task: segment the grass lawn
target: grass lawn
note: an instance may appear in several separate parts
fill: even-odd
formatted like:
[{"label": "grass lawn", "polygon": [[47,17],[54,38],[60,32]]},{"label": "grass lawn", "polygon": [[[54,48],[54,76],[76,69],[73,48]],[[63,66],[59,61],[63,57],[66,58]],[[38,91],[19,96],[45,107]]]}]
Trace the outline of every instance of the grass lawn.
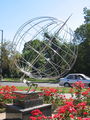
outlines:
[{"label": "grass lawn", "polygon": [[[39,91],[44,88],[49,89],[50,88],[54,88],[60,90],[61,93],[70,93],[70,89],[72,88],[66,87],[55,87],[57,88],[53,87],[37,87],[36,91]],[[25,86],[17,86],[16,88],[19,90],[27,90],[29,88]],[[34,87],[31,88],[34,89]],[[0,88],[2,87],[1,85]]]},{"label": "grass lawn", "polygon": [[[35,90],[39,91],[44,88],[49,89],[49,88],[53,88],[57,89],[62,93],[70,93],[71,88],[69,87],[39,87]],[[28,88],[29,87],[20,86],[16,87],[20,90],[27,90]],[[86,89],[83,89],[84,92]],[[33,87],[32,89],[34,89]]]},{"label": "grass lawn", "polygon": [[[55,83],[60,82],[58,80],[54,79],[37,79],[29,78],[25,78],[26,80],[34,82],[44,82],[42,83],[46,82],[51,83]],[[20,82],[20,78],[4,78],[3,81],[11,81]]]},{"label": "grass lawn", "polygon": [[34,82],[44,82],[42,83],[46,82],[51,83],[56,83],[60,81],[56,79],[39,79],[27,78],[27,80]]}]

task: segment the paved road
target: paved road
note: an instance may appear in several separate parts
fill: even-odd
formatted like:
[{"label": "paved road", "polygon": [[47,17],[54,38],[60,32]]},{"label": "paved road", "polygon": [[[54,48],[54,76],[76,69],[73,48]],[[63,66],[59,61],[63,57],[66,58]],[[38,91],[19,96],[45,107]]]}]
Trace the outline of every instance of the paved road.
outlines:
[{"label": "paved road", "polygon": [[[28,86],[24,83],[22,83],[20,82],[21,83],[15,82],[0,82],[0,85],[6,85],[13,86],[11,85],[18,86]],[[60,87],[58,83],[38,83],[37,82],[38,86],[43,87]]]}]

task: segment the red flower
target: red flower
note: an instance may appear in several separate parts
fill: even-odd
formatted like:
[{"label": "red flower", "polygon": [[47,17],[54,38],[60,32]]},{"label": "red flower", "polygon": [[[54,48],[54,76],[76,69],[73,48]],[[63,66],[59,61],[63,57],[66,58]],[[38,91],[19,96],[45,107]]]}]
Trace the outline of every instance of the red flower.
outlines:
[{"label": "red flower", "polygon": [[42,115],[42,112],[38,109],[34,110],[30,113],[34,116],[41,115]]},{"label": "red flower", "polygon": [[77,117],[78,120],[82,120],[82,118],[81,117]]},{"label": "red flower", "polygon": [[64,102],[68,105],[74,107],[73,102]]},{"label": "red flower", "polygon": [[84,83],[81,81],[77,82],[75,82],[72,86],[76,88],[76,89],[80,88],[84,88]]},{"label": "red flower", "polygon": [[43,117],[42,116],[38,116],[37,119],[38,120],[42,120]]},{"label": "red flower", "polygon": [[86,102],[80,102],[82,103],[78,103],[77,107],[80,108],[84,109],[86,106]]},{"label": "red flower", "polygon": [[51,96],[51,92],[49,91],[45,91],[45,95],[47,96]]},{"label": "red flower", "polygon": [[83,120],[90,120],[90,118],[83,118]]},{"label": "red flower", "polygon": [[33,120],[37,120],[37,118],[32,116],[30,116],[29,119]]},{"label": "red flower", "polygon": [[[9,102],[13,99],[15,99],[15,95],[13,93],[14,90],[15,92],[16,88],[15,86],[7,86],[9,85],[1,87],[0,92],[0,101],[2,101],[6,103],[7,102]],[[8,100],[10,101],[7,101]]]},{"label": "red flower", "polygon": [[76,112],[74,113],[78,112],[74,109],[76,108],[70,108],[68,111],[71,113]]},{"label": "red flower", "polygon": [[70,118],[73,118],[74,120],[74,117],[71,113]]},{"label": "red flower", "polygon": [[42,115],[43,120],[44,119],[46,119],[48,118],[44,115]]},{"label": "red flower", "polygon": [[85,112],[82,114],[86,115],[89,113]]},{"label": "red flower", "polygon": [[58,90],[54,88],[51,88],[49,89],[51,93],[56,93]]},{"label": "red flower", "polygon": [[18,90],[15,86],[11,86],[11,90],[12,92]]},{"label": "red flower", "polygon": [[66,111],[66,106],[63,106],[59,108],[58,111],[59,115],[61,113],[65,113]]},{"label": "red flower", "polygon": [[60,114],[55,114],[54,113],[53,118],[59,118],[60,116]]},{"label": "red flower", "polygon": [[89,91],[84,91],[86,92],[82,92],[82,95],[88,95]]}]

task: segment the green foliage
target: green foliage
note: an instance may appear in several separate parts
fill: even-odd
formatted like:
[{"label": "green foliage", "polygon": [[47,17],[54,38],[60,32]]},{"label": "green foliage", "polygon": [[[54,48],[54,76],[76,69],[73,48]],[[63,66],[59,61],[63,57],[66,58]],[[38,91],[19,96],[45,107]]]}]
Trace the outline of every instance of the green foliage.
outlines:
[{"label": "green foliage", "polygon": [[[78,54],[77,60],[72,71],[73,72],[78,72],[83,73],[89,76],[90,76],[90,71],[89,73],[90,69],[90,21],[88,18],[88,22],[84,22],[86,23],[80,26],[80,27],[76,29],[75,34],[78,39],[79,39]],[[90,12],[89,8],[88,10],[87,8],[85,12],[84,10],[85,17],[86,15],[87,16]],[[86,16],[85,18],[85,21],[87,21]]]},{"label": "green foliage", "polygon": [[20,75],[18,74],[20,74],[15,65],[14,62],[18,57],[18,54],[12,55],[12,48],[11,50],[12,46],[11,42],[7,41],[7,43],[5,40],[2,46],[2,50],[1,48],[1,45],[0,48],[2,51],[2,57],[1,55],[2,59],[2,62],[1,60],[2,63],[1,62],[2,65],[2,76],[5,77],[16,77]]},{"label": "green foliage", "polygon": [[[56,34],[53,34],[53,35],[47,32],[45,32],[43,36],[43,40],[41,41],[38,39],[33,40],[26,43],[25,43],[22,55],[22,57],[32,65],[30,69],[30,65],[29,67],[29,71],[32,73],[36,73],[34,74],[39,75],[41,74],[44,78],[45,77],[48,75],[52,76],[56,76],[62,73],[66,69],[68,70],[69,69],[66,61],[71,59],[71,56],[69,55],[73,53],[72,52],[72,50],[71,52],[68,48],[67,50],[68,47],[72,49],[73,47],[73,45],[72,44],[68,42],[69,43],[61,42],[60,39],[62,39],[57,36],[56,38]],[[25,67],[27,67],[26,63],[20,63]],[[65,56],[67,60],[62,60],[62,57]],[[71,53],[69,54],[68,54],[66,53]],[[54,69],[57,68],[56,70]],[[21,61],[23,61],[22,59]]]},{"label": "green foliage", "polygon": [[90,23],[90,9],[86,9],[88,8],[86,6],[83,10],[84,14],[85,23]]}]

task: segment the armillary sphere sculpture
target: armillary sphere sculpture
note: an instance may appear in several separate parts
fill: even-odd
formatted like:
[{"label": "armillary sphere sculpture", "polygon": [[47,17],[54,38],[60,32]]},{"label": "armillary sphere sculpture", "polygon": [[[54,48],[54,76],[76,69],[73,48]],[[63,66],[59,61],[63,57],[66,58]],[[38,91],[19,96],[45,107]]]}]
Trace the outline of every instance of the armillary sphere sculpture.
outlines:
[{"label": "armillary sphere sculpture", "polygon": [[14,62],[15,62],[15,64],[20,71],[31,78],[47,79],[48,78],[58,78],[61,76],[65,75],[71,69],[74,64],[77,57],[77,41],[72,30],[69,28],[68,28],[67,24],[66,24],[70,17],[64,22],[52,17],[37,17],[39,18],[35,18],[28,21],[21,26],[16,33],[13,40],[13,46],[14,53],[13,51],[14,56],[17,56]]}]

